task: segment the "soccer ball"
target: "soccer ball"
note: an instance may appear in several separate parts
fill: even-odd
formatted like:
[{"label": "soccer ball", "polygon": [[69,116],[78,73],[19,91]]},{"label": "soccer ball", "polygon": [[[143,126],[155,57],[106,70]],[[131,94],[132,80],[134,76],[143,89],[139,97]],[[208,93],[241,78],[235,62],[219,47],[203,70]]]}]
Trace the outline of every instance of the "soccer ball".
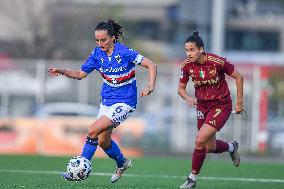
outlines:
[{"label": "soccer ball", "polygon": [[67,173],[74,179],[78,181],[81,181],[86,179],[89,175],[91,171],[91,164],[89,160],[84,157],[80,156],[76,156],[71,159],[70,160],[67,165]]}]

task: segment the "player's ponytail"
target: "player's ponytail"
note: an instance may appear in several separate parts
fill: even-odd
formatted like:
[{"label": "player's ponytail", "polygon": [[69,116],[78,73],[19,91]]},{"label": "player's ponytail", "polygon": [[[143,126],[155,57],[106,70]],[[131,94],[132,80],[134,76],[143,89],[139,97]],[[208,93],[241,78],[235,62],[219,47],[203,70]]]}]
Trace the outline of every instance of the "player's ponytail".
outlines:
[{"label": "player's ponytail", "polygon": [[106,30],[110,36],[114,36],[115,37],[115,41],[113,42],[121,41],[124,37],[123,30],[123,26],[121,25],[116,21],[112,19],[109,19],[105,22],[101,22],[96,26],[95,31],[100,30]]},{"label": "player's ponytail", "polygon": [[185,42],[186,43],[190,42],[195,43],[198,48],[202,48],[200,47],[204,48],[204,44],[202,39],[199,35],[199,31],[194,31],[193,34],[186,39]]},{"label": "player's ponytail", "polygon": [[198,36],[199,35],[199,31],[194,31],[192,35],[194,36]]},{"label": "player's ponytail", "polygon": [[121,25],[116,21],[111,19],[108,19],[108,22],[110,26],[111,27],[113,32],[113,37],[114,35],[116,40],[120,40],[121,38],[121,41],[124,37],[123,30],[123,26]]}]

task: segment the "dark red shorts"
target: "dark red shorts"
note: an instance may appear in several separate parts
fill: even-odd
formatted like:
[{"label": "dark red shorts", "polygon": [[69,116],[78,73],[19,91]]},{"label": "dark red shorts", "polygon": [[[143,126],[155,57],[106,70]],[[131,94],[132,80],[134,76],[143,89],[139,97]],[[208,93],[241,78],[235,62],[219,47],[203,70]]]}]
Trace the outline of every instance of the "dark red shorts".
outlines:
[{"label": "dark red shorts", "polygon": [[197,124],[198,130],[202,127],[204,123],[205,123],[213,127],[219,131],[225,124],[229,117],[231,113],[232,109],[232,105],[230,104],[215,104],[217,105],[210,106],[198,105],[197,108]]}]

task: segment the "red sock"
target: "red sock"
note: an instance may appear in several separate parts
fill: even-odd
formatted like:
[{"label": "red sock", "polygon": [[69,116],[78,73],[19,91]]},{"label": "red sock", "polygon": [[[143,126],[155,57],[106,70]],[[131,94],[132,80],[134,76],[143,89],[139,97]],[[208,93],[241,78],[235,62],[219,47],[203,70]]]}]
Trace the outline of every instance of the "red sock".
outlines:
[{"label": "red sock", "polygon": [[197,174],[199,173],[203,163],[206,156],[206,151],[205,147],[204,149],[196,149],[196,147],[193,153],[192,160],[192,172],[193,174]]},{"label": "red sock", "polygon": [[228,143],[221,140],[216,140],[216,149],[214,153],[222,153],[228,150],[229,146],[229,144]]}]

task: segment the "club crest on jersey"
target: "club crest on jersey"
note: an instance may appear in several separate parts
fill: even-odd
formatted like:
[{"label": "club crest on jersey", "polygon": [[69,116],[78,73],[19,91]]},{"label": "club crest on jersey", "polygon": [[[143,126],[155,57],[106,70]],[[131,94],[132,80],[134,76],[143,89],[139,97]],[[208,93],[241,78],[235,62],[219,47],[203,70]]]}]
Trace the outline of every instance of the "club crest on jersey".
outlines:
[{"label": "club crest on jersey", "polygon": [[199,73],[200,77],[204,79],[205,77],[205,72],[201,70]]},{"label": "club crest on jersey", "polygon": [[209,73],[210,76],[214,77],[216,74],[216,69],[212,70],[210,70]]},{"label": "club crest on jersey", "polygon": [[118,63],[122,62],[121,61],[121,59],[120,55],[116,55],[115,58]]}]

